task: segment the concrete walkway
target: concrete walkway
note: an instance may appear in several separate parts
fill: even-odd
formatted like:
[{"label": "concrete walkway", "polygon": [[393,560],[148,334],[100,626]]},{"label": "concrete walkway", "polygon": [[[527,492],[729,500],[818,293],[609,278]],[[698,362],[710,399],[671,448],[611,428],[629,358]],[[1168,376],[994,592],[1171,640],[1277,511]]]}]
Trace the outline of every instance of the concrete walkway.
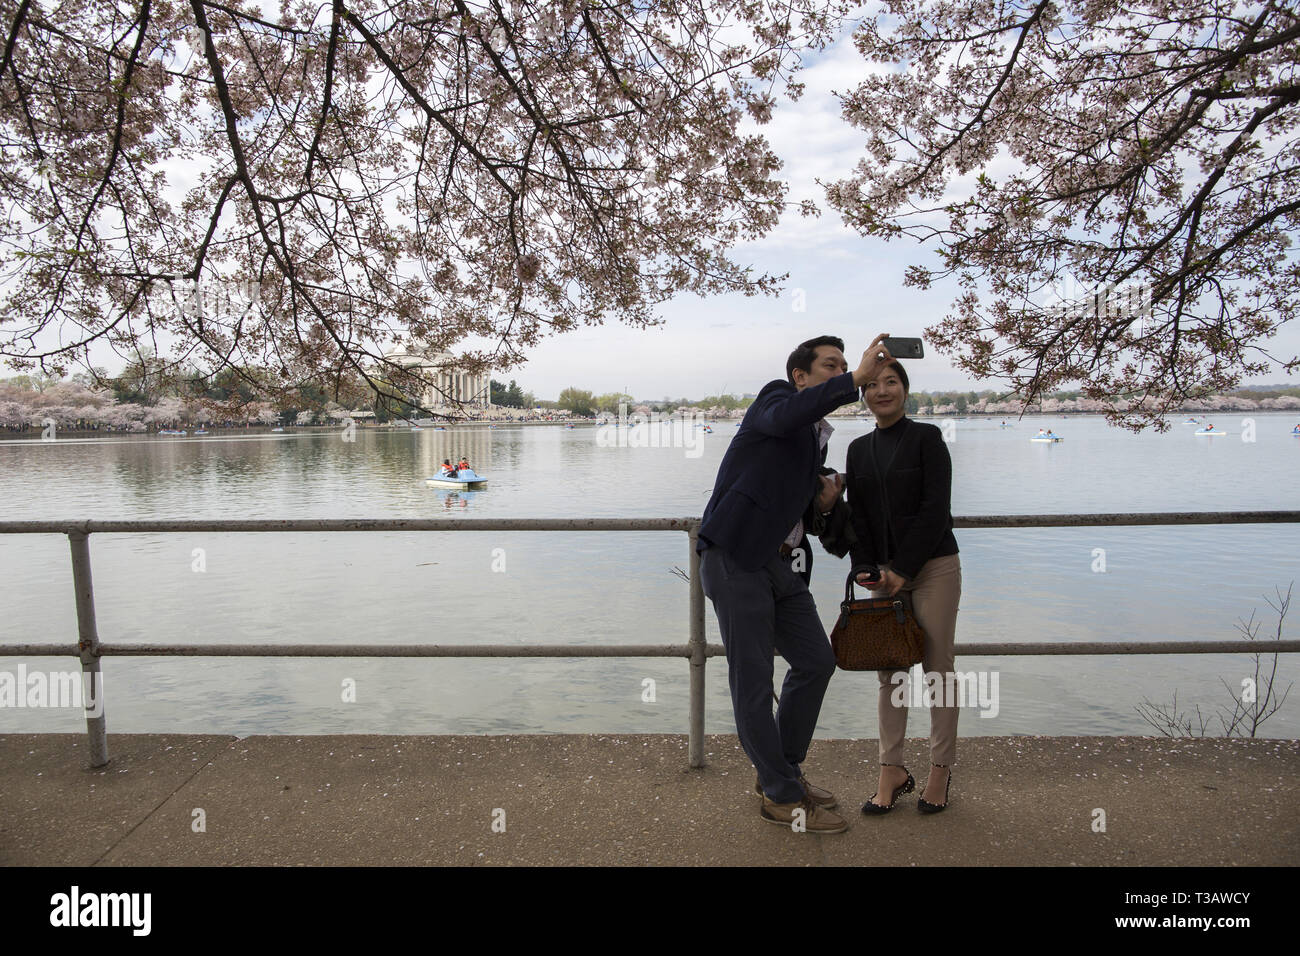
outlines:
[{"label": "concrete walkway", "polygon": [[[805,771],[814,782],[837,793],[852,829],[834,837],[797,833],[760,821],[753,771],[733,735],[707,737],[708,767],[690,771],[685,736],[641,735],[441,736],[282,736],[110,735],[110,765],[89,771],[85,736],[11,734],[0,736],[0,865],[364,865],[587,864],[856,865],[1295,865],[1300,854],[1300,741],[1099,737],[962,737],[949,810],[931,818],[916,813],[916,793],[902,798],[893,814],[866,819],[857,809],[875,787],[875,741],[815,740]],[[924,741],[910,740],[907,765],[923,781],[928,768]],[[1105,812],[1105,832],[1093,831],[1098,809]]]}]

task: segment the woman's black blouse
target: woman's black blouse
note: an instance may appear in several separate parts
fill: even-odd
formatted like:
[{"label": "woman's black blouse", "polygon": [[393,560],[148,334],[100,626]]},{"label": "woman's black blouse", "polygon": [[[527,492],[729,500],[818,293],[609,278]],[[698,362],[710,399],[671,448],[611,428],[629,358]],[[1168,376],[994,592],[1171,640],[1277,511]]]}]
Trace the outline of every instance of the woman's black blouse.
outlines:
[{"label": "woman's black blouse", "polygon": [[[855,439],[848,448],[846,475],[847,499],[857,543],[851,549],[853,565],[890,563],[890,568],[910,581],[931,558],[958,553],[951,512],[951,459],[940,429],[934,424],[915,422],[903,417],[892,426]],[[884,486],[882,490],[872,460],[873,441]]]}]

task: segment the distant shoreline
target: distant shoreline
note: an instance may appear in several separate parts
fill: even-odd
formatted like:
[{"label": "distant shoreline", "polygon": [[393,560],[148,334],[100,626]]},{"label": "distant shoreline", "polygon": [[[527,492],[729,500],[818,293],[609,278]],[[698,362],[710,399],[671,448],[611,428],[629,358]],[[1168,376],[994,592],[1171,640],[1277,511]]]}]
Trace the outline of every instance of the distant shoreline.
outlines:
[{"label": "distant shoreline", "polygon": [[[572,418],[568,419],[508,421],[487,419],[419,425],[414,430],[410,424],[356,422],[356,428],[369,431],[424,431],[522,427],[555,426],[598,427],[604,424],[616,424],[618,419]],[[937,412],[909,414],[914,419],[937,419],[1006,421],[1009,425],[1021,419],[1044,418],[1103,417],[1105,412],[1064,410],[1039,411],[1020,414],[979,412]],[[345,426],[339,423],[326,425],[283,426],[284,432],[272,432],[273,426],[209,426],[203,429],[209,436],[295,434],[338,431]],[[162,434],[155,430],[132,431],[121,430],[58,428],[55,436],[116,438],[120,437],[203,438],[188,427],[186,436]],[[1179,413],[1184,416],[1197,418],[1265,415],[1300,420],[1300,410],[1282,409],[1222,409]],[[24,430],[0,428],[0,444],[41,441],[42,426],[31,426]],[[872,420],[873,416],[861,409],[848,412],[832,412],[826,417],[833,420]],[[734,418],[710,418],[706,421],[739,423],[743,414]],[[1169,416],[1170,422],[1176,425],[1175,416]],[[664,415],[662,421],[673,420]]]},{"label": "distant shoreline", "polygon": [[[491,427],[578,425],[599,425],[599,421],[588,419],[558,419],[547,421],[516,421],[480,420],[443,423],[439,425],[423,424],[414,429],[408,424],[355,422],[357,429],[371,431],[425,431]],[[272,431],[276,426],[199,426],[210,436],[296,434],[307,433],[333,433],[345,428],[344,423],[282,426],[283,431],[279,433]],[[206,435],[195,435],[196,427],[186,427],[186,435],[172,435],[152,429],[136,430],[57,427],[55,436],[98,437],[115,437],[202,438]],[[0,441],[41,441],[42,426],[33,425],[24,429],[0,428],[0,436],[12,435],[21,437],[10,438],[0,437]]]}]

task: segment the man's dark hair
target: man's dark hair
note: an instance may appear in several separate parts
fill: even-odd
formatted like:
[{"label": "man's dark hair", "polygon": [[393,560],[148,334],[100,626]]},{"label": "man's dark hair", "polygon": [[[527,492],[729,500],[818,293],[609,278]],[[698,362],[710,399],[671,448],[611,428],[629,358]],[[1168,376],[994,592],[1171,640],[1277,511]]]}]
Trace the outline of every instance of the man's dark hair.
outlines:
[{"label": "man's dark hair", "polygon": [[795,384],[793,377],[793,370],[800,369],[809,372],[816,357],[816,348],[820,346],[832,346],[843,352],[844,348],[843,340],[835,336],[824,335],[808,340],[800,344],[790,355],[787,360],[787,378],[791,384]]}]

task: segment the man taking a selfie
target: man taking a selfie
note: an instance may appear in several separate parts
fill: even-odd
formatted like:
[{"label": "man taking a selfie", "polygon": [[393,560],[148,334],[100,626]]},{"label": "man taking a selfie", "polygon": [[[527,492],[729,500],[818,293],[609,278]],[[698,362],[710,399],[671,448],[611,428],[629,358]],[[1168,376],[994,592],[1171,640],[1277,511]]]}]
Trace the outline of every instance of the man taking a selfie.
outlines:
[{"label": "man taking a selfie", "polygon": [[[800,769],[814,732],[825,690],[837,665],[809,589],[811,554],[807,535],[816,520],[833,509],[843,489],[843,477],[821,473],[832,428],[823,417],[838,407],[857,400],[860,387],[873,379],[891,359],[880,335],[850,373],[840,338],[824,336],[802,343],[787,359],[787,381],[769,381],[749,408],[721,464],[699,533],[702,587],[715,609],[728,662],[731,693],[739,740],[757,770],[762,819],[782,825],[801,823],[808,832],[835,833],[847,830],[847,821],[830,810],[837,804],[832,794],[809,783]],[[771,709],[774,647],[789,665],[774,720]]]}]

